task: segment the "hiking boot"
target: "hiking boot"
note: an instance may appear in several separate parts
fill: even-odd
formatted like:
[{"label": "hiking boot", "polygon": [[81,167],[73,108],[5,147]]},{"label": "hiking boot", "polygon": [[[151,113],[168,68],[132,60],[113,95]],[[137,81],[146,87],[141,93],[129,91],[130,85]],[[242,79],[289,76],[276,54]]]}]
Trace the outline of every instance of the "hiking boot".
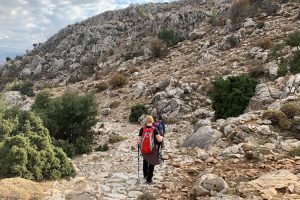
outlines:
[{"label": "hiking boot", "polygon": [[147,179],[146,184],[151,185],[153,183],[152,180],[148,180]]}]

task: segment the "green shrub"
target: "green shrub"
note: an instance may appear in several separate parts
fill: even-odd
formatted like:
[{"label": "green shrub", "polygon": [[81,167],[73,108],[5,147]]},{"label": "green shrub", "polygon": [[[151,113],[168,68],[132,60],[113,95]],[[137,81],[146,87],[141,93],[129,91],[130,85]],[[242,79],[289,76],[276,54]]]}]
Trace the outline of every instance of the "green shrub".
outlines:
[{"label": "green shrub", "polygon": [[300,73],[300,51],[298,51],[294,53],[290,62],[290,69],[291,73],[295,74]]},{"label": "green shrub", "polygon": [[20,91],[21,94],[26,95],[30,97],[34,96],[36,94],[33,91],[33,87],[34,85],[32,81],[28,81],[22,82],[24,81],[18,81],[16,80],[11,83],[6,84],[5,89],[8,91]]},{"label": "green shrub", "polygon": [[277,77],[281,77],[286,75],[288,72],[288,66],[287,68],[288,62],[285,60],[281,60],[279,64],[278,70],[277,73]]},{"label": "green shrub", "polygon": [[78,139],[77,137],[75,144],[75,148],[76,154],[84,154],[88,153],[92,151],[92,144],[91,146],[92,141],[88,138],[83,137],[79,137]]},{"label": "green shrub", "polygon": [[64,140],[55,140],[54,138],[53,142],[54,146],[58,147],[62,149],[63,149],[63,150],[69,158],[73,158],[76,154],[75,152],[75,148],[74,144],[72,144]]},{"label": "green shrub", "polygon": [[106,144],[102,145],[100,145],[94,150],[104,152],[109,150],[109,146]]},{"label": "green shrub", "polygon": [[209,23],[215,26],[224,26],[226,24],[226,20],[223,16],[216,14],[212,14],[214,15],[211,15],[208,21]]},{"label": "green shrub", "polygon": [[292,157],[300,156],[300,147],[297,147],[288,152],[288,155]]},{"label": "green shrub", "polygon": [[22,85],[21,83],[19,90],[21,94],[26,95],[30,97],[36,96],[35,95],[35,93],[33,91],[33,86],[34,86],[33,82],[29,81],[25,81],[25,83],[24,81]]},{"label": "green shrub", "polygon": [[[87,143],[92,143],[93,139],[93,135],[91,131],[91,127],[95,125],[97,121],[98,110],[98,106],[94,94],[89,93],[83,96],[81,96],[76,93],[68,92],[60,97],[51,99],[49,93],[45,92],[37,94],[36,100],[33,106],[33,110],[42,118],[45,125],[49,130],[51,136],[58,140],[64,140],[69,143],[74,144],[76,149],[76,153],[81,152],[86,152],[91,149]],[[76,147],[80,141],[84,143],[83,146]]]},{"label": "green shrub", "polygon": [[75,171],[71,163],[62,149],[55,147],[52,145],[48,130],[44,127],[41,120],[33,112],[22,112],[18,113],[14,116],[11,114],[16,112],[14,111],[3,115],[0,120],[2,125],[4,123],[9,126],[8,132],[3,138],[4,138],[0,144],[0,177],[2,178],[19,176],[20,177],[34,180],[49,179],[58,179],[65,176],[71,176],[75,175]]},{"label": "green shrub", "polygon": [[264,119],[268,119],[268,120],[272,121],[273,124],[279,126],[279,128],[283,130],[287,130],[290,129],[292,124],[291,123],[288,119],[287,115],[281,111],[279,110],[268,110],[264,112],[263,117]]},{"label": "green shrub", "polygon": [[122,141],[126,139],[125,137],[118,135],[111,135],[109,138],[108,142],[112,144],[112,143],[116,143]]},{"label": "green shrub", "polygon": [[290,102],[285,104],[279,109],[284,113],[285,113],[288,118],[292,119],[296,116],[300,115],[300,107],[298,103],[294,102]]},{"label": "green shrub", "polygon": [[124,56],[124,60],[126,61],[134,59],[136,56],[135,52],[127,52]]},{"label": "green shrub", "polygon": [[157,58],[162,56],[164,54],[165,50],[164,48],[165,48],[164,44],[163,43],[160,39],[154,39],[152,42],[151,40],[150,49],[152,56]]},{"label": "green shrub", "polygon": [[247,75],[243,75],[236,76],[231,76],[226,79],[221,78],[223,77],[216,78],[213,82],[213,88],[209,95],[212,99],[212,107],[215,111],[215,116],[217,119],[222,118],[234,117],[242,114],[245,109],[248,105],[250,98],[254,95],[256,84],[257,86],[257,81],[251,78]]},{"label": "green shrub", "polygon": [[296,31],[292,33],[288,35],[288,36],[285,41],[286,41],[287,45],[294,47],[299,47],[300,45],[300,31]]},{"label": "green shrub", "polygon": [[272,57],[277,58],[281,56],[282,54],[282,49],[284,48],[284,44],[279,43],[277,44],[273,44],[271,48],[271,53]]},{"label": "green shrub", "polygon": [[97,92],[101,92],[107,89],[108,89],[108,84],[105,82],[99,82],[101,83],[97,83],[95,87],[97,90]]},{"label": "green shrub", "polygon": [[176,33],[172,30],[163,30],[159,32],[158,37],[158,38],[166,43],[166,45],[170,47],[175,45],[184,40],[183,36],[182,38],[178,33]]},{"label": "green shrub", "polygon": [[127,77],[122,74],[118,73],[117,73],[113,75],[109,81],[109,85],[110,84],[112,88],[118,88],[122,87],[127,84],[128,80]]},{"label": "green shrub", "polygon": [[129,117],[129,121],[132,122],[138,122],[139,117],[143,115],[144,114],[148,114],[148,110],[144,105],[138,104],[131,107],[131,112]]}]

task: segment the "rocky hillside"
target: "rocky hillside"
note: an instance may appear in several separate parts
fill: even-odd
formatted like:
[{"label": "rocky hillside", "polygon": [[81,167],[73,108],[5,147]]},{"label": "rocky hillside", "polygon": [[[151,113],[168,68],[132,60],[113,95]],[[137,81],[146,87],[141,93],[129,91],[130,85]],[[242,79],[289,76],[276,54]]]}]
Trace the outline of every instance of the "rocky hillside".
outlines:
[{"label": "rocky hillside", "polygon": [[[49,87],[54,96],[60,96],[65,90],[72,89],[84,93],[92,90],[96,91],[100,107],[99,124],[94,128],[97,145],[107,143],[111,135],[125,135],[126,140],[109,145],[110,150],[106,152],[95,152],[72,159],[78,175],[74,178],[48,183],[44,193],[46,199],[135,199],[144,192],[151,192],[158,199],[300,199],[299,158],[299,112],[287,119],[270,114],[267,110],[279,113],[288,102],[297,103],[299,99],[300,75],[292,72],[291,66],[287,66],[287,73],[281,74],[282,62],[289,59],[298,49],[284,44],[287,35],[297,30],[300,22],[300,4],[296,1],[287,1],[273,2],[264,0],[260,7],[251,7],[248,15],[235,14],[232,1],[204,1],[186,0],[172,3],[139,5],[116,11],[109,11],[63,29],[23,57],[8,62],[0,67],[2,88],[14,79],[29,79],[34,81],[34,91]],[[166,147],[164,151],[165,162],[155,168],[154,185],[148,187],[137,175],[137,152],[134,138],[140,126],[127,123],[131,106],[138,103],[145,104],[153,115],[162,114],[167,123]],[[215,119],[212,102],[208,94],[212,87],[210,83],[216,76],[225,76],[249,73],[259,81],[249,105],[242,115],[225,119]],[[163,29],[175,31],[184,40],[173,46],[163,45],[164,53],[159,57],[153,56],[152,43]],[[33,98],[22,95],[15,91],[4,91],[7,100],[29,110]],[[111,84],[112,77],[117,72],[125,76],[128,82],[118,89]],[[287,129],[286,124],[293,124],[293,128]],[[108,83],[107,89],[102,83]]]}]

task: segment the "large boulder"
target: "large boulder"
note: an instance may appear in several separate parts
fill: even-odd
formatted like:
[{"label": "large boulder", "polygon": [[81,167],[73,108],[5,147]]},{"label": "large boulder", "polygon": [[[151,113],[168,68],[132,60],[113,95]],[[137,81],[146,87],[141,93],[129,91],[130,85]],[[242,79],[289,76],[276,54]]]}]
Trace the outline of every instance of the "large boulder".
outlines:
[{"label": "large boulder", "polygon": [[137,98],[141,97],[141,96],[143,93],[145,88],[145,84],[141,82],[137,82],[133,87],[134,87],[133,95],[133,99],[137,99]]},{"label": "large boulder", "polygon": [[203,175],[199,178],[197,180],[194,184],[192,190],[192,194],[194,197],[198,197],[208,195],[214,193],[214,192],[219,193],[225,193],[229,190],[229,186],[228,185],[223,178],[220,177],[214,174],[207,174]]},{"label": "large boulder", "polygon": [[20,107],[21,110],[26,110],[26,111],[30,110],[30,109],[34,102],[33,100],[27,97],[22,96],[20,92],[18,91],[8,91],[3,94],[5,101],[11,106],[16,106]]},{"label": "large boulder", "polygon": [[278,195],[278,190],[283,191],[289,191],[289,193],[293,193],[300,194],[300,182],[298,176],[292,173],[287,170],[277,170],[279,171],[274,171],[263,175],[256,179],[248,182],[244,182],[242,183],[237,187],[237,191],[241,194],[246,196],[251,194],[252,195],[259,196],[259,195],[265,199],[272,199]]},{"label": "large boulder", "polygon": [[197,130],[186,138],[183,144],[184,147],[199,147],[205,149],[210,149],[213,144],[222,136],[222,133],[217,130],[214,129],[209,126],[202,126]]},{"label": "large boulder", "polygon": [[269,86],[267,84],[263,83],[257,85],[255,91],[256,89],[255,94],[250,100],[248,108],[246,110],[247,112],[252,111],[259,110],[263,110],[267,108],[267,106],[271,104],[274,100],[271,95]]}]

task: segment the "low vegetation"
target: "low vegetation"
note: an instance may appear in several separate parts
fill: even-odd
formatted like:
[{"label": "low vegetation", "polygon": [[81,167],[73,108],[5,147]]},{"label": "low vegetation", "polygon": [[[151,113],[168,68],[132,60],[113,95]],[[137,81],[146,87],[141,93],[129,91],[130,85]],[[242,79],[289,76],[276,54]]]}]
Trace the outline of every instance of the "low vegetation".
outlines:
[{"label": "low vegetation", "polygon": [[114,74],[111,78],[110,77],[109,84],[113,89],[120,88],[127,84],[128,82],[128,80],[126,76],[122,74],[118,73]]},{"label": "low vegetation", "polygon": [[209,93],[213,103],[212,106],[215,112],[215,116],[217,119],[222,118],[234,117],[238,116],[243,113],[243,112],[248,105],[250,98],[254,95],[256,84],[257,86],[257,81],[251,78],[247,75],[243,74],[238,76],[229,76],[226,80],[221,77],[216,78],[212,83],[213,85],[213,90]]},{"label": "low vegetation", "polygon": [[75,175],[75,170],[64,151],[60,148],[54,146],[51,141],[49,133],[46,127],[43,126],[41,119],[32,112],[22,112],[16,109],[8,109],[6,110],[0,110],[0,128],[1,132],[0,153],[0,177],[2,178],[19,176],[23,178],[35,180],[50,179],[58,179],[65,176],[71,176]]},{"label": "low vegetation", "polygon": [[185,39],[173,30],[163,30],[159,32],[158,37],[160,40],[164,41],[167,46],[170,47],[174,46],[175,45],[184,40]]},{"label": "low vegetation", "polygon": [[267,119],[271,121],[273,125],[277,126],[281,129],[283,130],[287,130],[291,128],[291,124],[292,125],[290,121],[285,113],[279,110],[268,110],[264,112],[263,117],[265,119]]},{"label": "low vegetation", "polygon": [[21,94],[26,95],[30,97],[36,96],[35,95],[35,94],[33,90],[33,87],[34,85],[32,81],[18,81],[16,80],[10,83],[6,84],[5,89],[8,91],[20,91]]},{"label": "low vegetation", "polygon": [[108,88],[108,84],[105,82],[99,82],[101,83],[97,83],[95,86],[97,92],[101,92],[107,90]]},{"label": "low vegetation", "polygon": [[[65,144],[69,144],[74,145],[76,154],[88,153],[92,149],[91,145],[93,141],[93,134],[90,128],[95,125],[97,121],[98,106],[94,95],[90,93],[82,96],[76,93],[72,92],[68,92],[60,97],[54,98],[50,98],[50,92],[44,91],[37,95],[36,100],[33,106],[33,111],[42,119],[44,124],[48,129],[50,133],[50,136],[57,140],[62,140],[66,142]],[[67,145],[68,149],[67,151],[70,156],[74,154],[72,146]]]},{"label": "low vegetation", "polygon": [[109,150],[109,146],[106,144],[102,145],[100,145],[94,150],[104,152]]},{"label": "low vegetation", "polygon": [[148,114],[148,110],[144,105],[138,104],[131,107],[131,112],[129,116],[129,121],[133,123],[136,122],[138,122],[139,117],[140,117],[145,114],[145,115]]},{"label": "low vegetation", "polygon": [[118,135],[111,135],[109,138],[108,142],[112,144],[113,143],[121,142],[122,141],[126,139],[125,137]]}]

